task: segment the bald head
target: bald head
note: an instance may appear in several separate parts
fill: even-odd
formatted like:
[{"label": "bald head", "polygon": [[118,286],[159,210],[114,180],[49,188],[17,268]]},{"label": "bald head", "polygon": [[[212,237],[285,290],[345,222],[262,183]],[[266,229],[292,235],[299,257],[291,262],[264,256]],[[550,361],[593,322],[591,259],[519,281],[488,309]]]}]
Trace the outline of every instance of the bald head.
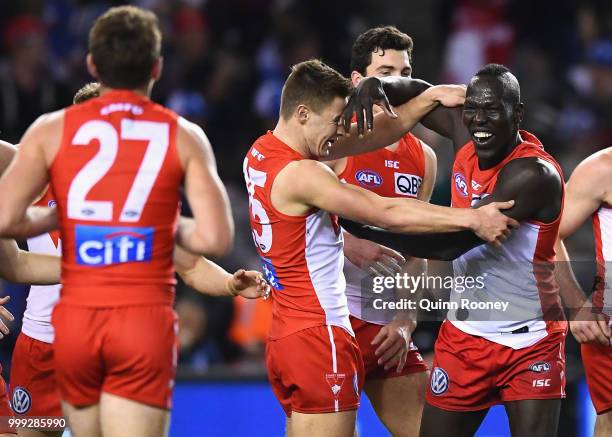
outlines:
[{"label": "bald head", "polygon": [[470,86],[479,79],[490,78],[495,80],[501,88],[501,93],[503,100],[513,106],[517,105],[521,102],[520,91],[520,86],[517,79],[506,66],[498,64],[487,64],[476,73],[470,82]]}]

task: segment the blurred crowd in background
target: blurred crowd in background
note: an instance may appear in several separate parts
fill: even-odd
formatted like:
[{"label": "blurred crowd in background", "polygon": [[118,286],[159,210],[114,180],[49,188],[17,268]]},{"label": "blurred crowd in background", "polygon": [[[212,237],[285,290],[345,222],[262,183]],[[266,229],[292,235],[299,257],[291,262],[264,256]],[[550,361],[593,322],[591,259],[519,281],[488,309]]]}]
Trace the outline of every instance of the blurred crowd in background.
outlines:
[{"label": "blurred crowd in background", "polygon": [[[252,243],[248,223],[248,203],[242,179],[242,158],[253,141],[276,123],[282,85],[293,64],[316,56],[348,76],[351,45],[357,35],[368,28],[381,24],[394,24],[414,39],[413,76],[435,83],[467,83],[472,74],[489,61],[509,65],[520,81],[527,115],[522,127],[535,133],[562,165],[567,177],[576,164],[589,154],[612,143],[612,5],[609,0],[542,0],[529,2],[516,0],[403,0],[379,2],[360,0],[143,0],[130,2],[156,11],[163,31],[164,74],[154,89],[152,98],[205,128],[215,150],[220,173],[230,194],[237,232],[234,252],[220,263],[231,272],[239,267],[260,268]],[[115,1],[53,0],[3,1],[0,10],[0,138],[16,144],[25,130],[40,114],[69,105],[76,90],[91,80],[85,67],[88,31],[93,20],[109,7],[126,3]],[[265,335],[270,314],[270,302],[205,297],[178,283],[176,308],[180,318],[180,361],[184,372],[212,371],[222,364],[261,367]],[[433,202],[448,205],[452,152],[445,140],[419,126],[415,132],[438,152],[439,170]],[[570,252],[592,260],[591,237],[587,230],[570,241]],[[13,295],[11,306],[19,321],[28,289],[6,284],[5,290]],[[11,326],[13,335],[0,343],[1,360],[7,372],[13,340],[20,328],[18,321]],[[415,341],[422,350],[431,350],[436,330],[425,328],[415,334]],[[588,288],[589,275],[583,274]],[[568,376],[573,375],[570,361]]]}]

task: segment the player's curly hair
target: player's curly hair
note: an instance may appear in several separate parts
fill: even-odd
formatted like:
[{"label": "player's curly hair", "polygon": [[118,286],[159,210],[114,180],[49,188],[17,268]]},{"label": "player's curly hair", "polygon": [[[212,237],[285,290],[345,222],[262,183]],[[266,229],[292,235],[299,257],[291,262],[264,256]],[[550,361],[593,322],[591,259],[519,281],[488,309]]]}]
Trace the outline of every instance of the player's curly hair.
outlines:
[{"label": "player's curly hair", "polygon": [[96,67],[99,78],[103,85],[113,88],[135,89],[146,84],[150,77],[153,66],[160,57],[161,51],[161,33],[159,29],[157,17],[152,12],[133,6],[121,6],[110,9],[96,20],[90,31],[89,38],[89,49]]},{"label": "player's curly hair", "polygon": [[352,71],[356,71],[365,77],[367,68],[372,62],[372,53],[376,53],[380,50],[384,55],[384,51],[388,49],[402,51],[407,51],[409,60],[412,61],[413,42],[411,37],[397,29],[395,26],[382,26],[370,29],[358,36],[352,47],[350,67]]},{"label": "player's curly hair", "polygon": [[76,104],[84,102],[95,97],[99,97],[101,85],[97,82],[92,82],[85,85],[77,91],[73,98],[73,103]]},{"label": "player's curly hair", "polygon": [[297,107],[301,104],[307,105],[314,112],[319,113],[337,97],[343,98],[347,97],[353,88],[350,81],[332,68],[320,61],[314,59],[299,63],[293,66],[282,90],[280,113],[281,117],[286,120],[290,118]]}]

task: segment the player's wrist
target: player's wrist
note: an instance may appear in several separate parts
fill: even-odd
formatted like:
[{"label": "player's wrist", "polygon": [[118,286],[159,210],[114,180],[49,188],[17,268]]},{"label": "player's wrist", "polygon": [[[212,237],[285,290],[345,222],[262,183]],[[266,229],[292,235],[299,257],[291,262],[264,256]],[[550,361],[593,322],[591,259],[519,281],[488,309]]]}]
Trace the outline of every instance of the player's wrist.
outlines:
[{"label": "player's wrist", "polygon": [[226,293],[232,297],[235,297],[239,295],[239,290],[237,290],[234,284],[234,279],[233,275],[229,275],[226,281]]}]

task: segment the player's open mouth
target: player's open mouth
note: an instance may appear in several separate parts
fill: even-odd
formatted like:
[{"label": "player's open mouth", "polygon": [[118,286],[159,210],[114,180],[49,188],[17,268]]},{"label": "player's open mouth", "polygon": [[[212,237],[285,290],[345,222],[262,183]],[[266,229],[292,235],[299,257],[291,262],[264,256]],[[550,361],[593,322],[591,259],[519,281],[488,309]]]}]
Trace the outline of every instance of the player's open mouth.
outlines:
[{"label": "player's open mouth", "polygon": [[481,145],[483,146],[490,142],[491,140],[494,136],[492,133],[484,131],[475,131],[473,132],[472,133],[472,138],[475,144]]}]

